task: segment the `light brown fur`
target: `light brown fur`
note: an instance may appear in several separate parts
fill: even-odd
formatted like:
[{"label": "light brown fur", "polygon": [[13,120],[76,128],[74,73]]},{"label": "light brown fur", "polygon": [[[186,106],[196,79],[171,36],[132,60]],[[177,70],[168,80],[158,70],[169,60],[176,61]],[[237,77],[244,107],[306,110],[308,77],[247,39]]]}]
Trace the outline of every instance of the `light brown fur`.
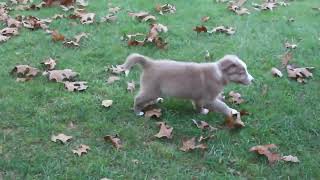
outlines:
[{"label": "light brown fur", "polygon": [[135,99],[134,107],[135,113],[142,115],[141,111],[149,103],[156,100],[158,97],[169,96],[192,100],[196,106],[198,111],[203,112],[204,108],[213,111],[221,112],[226,115],[229,115],[233,109],[229,108],[225,103],[217,98],[225,86],[230,82],[240,83],[246,85],[250,84],[253,79],[246,69],[246,65],[236,56],[232,55],[227,55],[218,61],[213,63],[197,63],[181,62],[169,60],[152,60],[151,58],[138,54],[132,54],[127,57],[126,62],[121,66],[129,71],[132,66],[138,63],[142,66],[143,70],[140,80],[140,90]]}]

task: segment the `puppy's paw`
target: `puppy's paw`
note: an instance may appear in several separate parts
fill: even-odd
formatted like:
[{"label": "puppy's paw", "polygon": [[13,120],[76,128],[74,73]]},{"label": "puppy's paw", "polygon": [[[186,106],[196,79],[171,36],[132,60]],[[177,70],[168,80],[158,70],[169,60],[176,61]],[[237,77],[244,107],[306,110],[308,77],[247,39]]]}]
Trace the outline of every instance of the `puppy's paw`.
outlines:
[{"label": "puppy's paw", "polygon": [[163,103],[164,99],[163,101],[163,98],[160,97],[156,99],[156,103]]},{"label": "puppy's paw", "polygon": [[143,116],[144,114],[144,112],[136,112],[136,115],[139,116]]},{"label": "puppy's paw", "polygon": [[231,115],[235,115],[239,113],[237,110],[230,108]]},{"label": "puppy's paw", "polygon": [[203,108],[202,108],[200,113],[204,115],[208,114],[209,113],[209,109]]}]

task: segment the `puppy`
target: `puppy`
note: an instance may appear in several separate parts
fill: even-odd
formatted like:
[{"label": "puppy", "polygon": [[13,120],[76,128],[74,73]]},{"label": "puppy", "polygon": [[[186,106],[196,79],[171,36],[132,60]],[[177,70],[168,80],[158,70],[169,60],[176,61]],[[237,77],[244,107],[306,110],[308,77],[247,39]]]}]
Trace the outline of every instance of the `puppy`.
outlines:
[{"label": "puppy", "polygon": [[246,64],[235,55],[227,55],[218,61],[213,63],[203,63],[181,62],[170,60],[152,60],[151,58],[138,54],[130,54],[127,58],[125,63],[120,66],[126,70],[130,70],[135,64],[139,64],[143,67],[143,72],[140,79],[140,90],[138,94],[135,98],[134,106],[134,110],[137,115],[143,115],[143,108],[160,97],[167,96],[175,97],[192,100],[195,106],[198,111],[207,114],[209,110],[223,113],[225,115],[230,116],[235,110],[229,107],[218,97],[226,85],[231,82],[245,85],[249,85],[255,79],[248,73]]}]

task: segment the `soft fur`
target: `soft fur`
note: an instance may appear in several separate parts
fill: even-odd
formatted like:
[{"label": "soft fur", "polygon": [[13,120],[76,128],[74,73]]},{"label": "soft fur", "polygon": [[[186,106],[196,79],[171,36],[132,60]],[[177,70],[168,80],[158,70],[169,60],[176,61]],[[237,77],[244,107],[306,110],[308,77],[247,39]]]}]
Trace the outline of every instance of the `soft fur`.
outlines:
[{"label": "soft fur", "polygon": [[140,90],[138,94],[135,98],[134,109],[136,114],[143,115],[142,111],[144,107],[160,97],[167,96],[189,99],[193,101],[198,111],[206,114],[208,110],[221,112],[226,115],[230,115],[234,109],[229,108],[225,103],[218,98],[224,87],[230,82],[241,83],[239,84],[249,85],[254,78],[248,73],[246,64],[235,55],[227,55],[218,61],[213,63],[203,63],[181,62],[170,60],[152,60],[151,58],[138,54],[132,54],[127,57],[126,62],[121,66],[127,70],[130,70],[134,64],[139,64],[142,66],[143,70],[140,80]]}]

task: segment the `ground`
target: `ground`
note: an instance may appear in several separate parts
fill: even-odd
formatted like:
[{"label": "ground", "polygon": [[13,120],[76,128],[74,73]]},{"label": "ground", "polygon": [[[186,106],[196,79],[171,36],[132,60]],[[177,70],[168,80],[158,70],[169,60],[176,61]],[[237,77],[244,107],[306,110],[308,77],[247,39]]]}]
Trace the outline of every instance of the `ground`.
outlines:
[{"label": "ground", "polygon": [[[66,48],[60,43],[52,42],[51,37],[42,30],[32,31],[23,29],[19,35],[0,45],[1,60],[0,65],[1,86],[0,91],[0,155],[0,179],[99,179],[105,177],[112,179],[255,179],[320,179],[320,152],[319,90],[320,26],[320,12],[311,9],[320,5],[318,0],[308,0],[292,1],[289,7],[279,7],[273,11],[260,12],[253,9],[249,0],[246,5],[251,11],[250,15],[238,16],[227,10],[225,3],[217,3],[212,0],[192,1],[178,0],[173,2],[176,6],[176,13],[163,16],[157,14],[154,10],[155,5],[166,1],[135,0],[137,1],[112,1],[112,5],[121,7],[117,23],[97,23],[90,25],[71,26],[69,22],[79,22],[75,20],[64,19],[53,21],[50,25],[50,29],[56,29],[67,36],[72,36],[81,32],[91,33],[89,38],[82,41],[80,48]],[[105,67],[122,63],[129,54],[134,52],[140,53],[154,58],[169,58],[181,61],[190,61],[203,62],[214,61],[226,54],[236,54],[247,63],[248,69],[257,81],[252,86],[231,85],[226,88],[225,92],[232,90],[239,91],[248,102],[238,105],[230,105],[234,108],[247,110],[252,114],[242,118],[247,127],[237,131],[222,129],[214,132],[215,138],[208,142],[208,151],[183,152],[179,150],[182,138],[198,136],[204,133],[192,124],[191,119],[204,120],[216,127],[223,123],[223,116],[219,114],[199,115],[193,110],[191,102],[168,98],[160,106],[163,112],[162,119],[174,128],[173,140],[163,140],[152,137],[158,130],[155,120],[136,116],[132,109],[134,95],[126,91],[126,82],[132,80],[138,82],[140,71],[136,66],[127,77],[122,76],[120,81],[109,85],[105,82],[110,73],[105,72]],[[45,77],[40,76],[29,82],[19,83],[9,73],[16,64],[27,64],[41,68],[40,62],[49,56],[58,60],[58,69],[70,68],[80,73],[79,79],[88,81],[90,87],[84,92],[68,92],[58,83],[49,82]],[[148,23],[140,23],[128,16],[127,11],[148,11],[157,16],[158,22],[168,26],[169,30],[164,36],[169,43],[166,50],[160,50],[152,46],[138,47],[130,47],[119,39],[125,33],[147,32],[149,28]],[[273,78],[270,73],[271,66],[281,68],[280,56],[286,51],[283,45],[286,41],[298,42],[298,48],[294,50],[292,63],[302,66],[315,66],[314,76],[306,85],[287,78],[286,72],[283,78]],[[284,155],[297,155],[301,162],[296,164],[280,162],[270,167],[265,157],[257,155],[248,151],[251,146],[271,143],[278,145],[277,151]],[[203,15],[212,17],[205,25],[209,27],[224,25],[235,27],[237,31],[233,36],[198,34],[191,29],[202,24],[200,20]],[[65,13],[58,7],[44,8],[39,11],[13,11],[11,15],[24,14],[34,15],[44,19],[58,13]],[[88,11],[96,13],[98,18],[107,13],[108,1],[89,1]],[[105,134],[119,134],[124,144],[124,149],[117,150],[103,140]],[[52,134],[64,133],[75,138],[65,145],[49,141]],[[89,145],[91,149],[88,154],[78,157],[70,151],[81,143]],[[115,102],[109,110],[100,105],[103,99],[111,99]],[[209,50],[213,56],[212,60],[204,60],[205,50]],[[76,128],[67,127],[72,120]],[[291,24],[286,20],[291,17],[295,19]],[[267,86],[267,93],[262,93]]]}]

